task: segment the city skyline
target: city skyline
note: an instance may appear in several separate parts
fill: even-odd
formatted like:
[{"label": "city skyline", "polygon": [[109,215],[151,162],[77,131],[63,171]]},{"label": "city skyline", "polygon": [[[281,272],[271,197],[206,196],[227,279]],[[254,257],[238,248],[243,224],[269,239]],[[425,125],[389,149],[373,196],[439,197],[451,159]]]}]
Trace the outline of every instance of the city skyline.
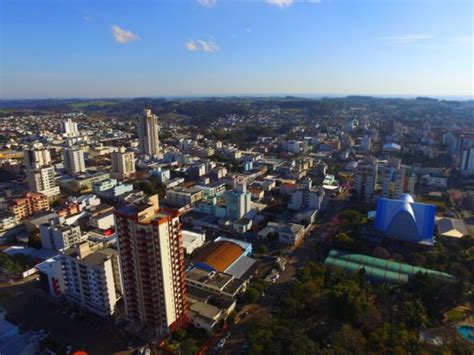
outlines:
[{"label": "city skyline", "polygon": [[40,4],[30,1],[2,3],[2,48],[0,88],[0,99],[137,97],[183,97],[250,95],[342,96],[346,95],[466,97],[473,97],[472,2],[456,0],[447,7],[440,1],[387,1],[382,4],[372,1],[306,1],[276,0],[239,2],[206,0],[177,2],[165,1],[157,4],[145,1],[133,3],[76,1],[72,2],[50,1]]}]

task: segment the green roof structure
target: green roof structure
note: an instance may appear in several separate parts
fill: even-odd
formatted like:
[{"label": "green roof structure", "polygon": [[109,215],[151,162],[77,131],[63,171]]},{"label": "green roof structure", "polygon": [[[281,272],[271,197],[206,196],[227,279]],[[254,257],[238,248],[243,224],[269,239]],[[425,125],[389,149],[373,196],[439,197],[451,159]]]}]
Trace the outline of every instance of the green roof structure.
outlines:
[{"label": "green roof structure", "polygon": [[357,272],[364,268],[366,277],[373,282],[382,283],[404,283],[408,281],[410,277],[419,272],[434,277],[446,279],[454,279],[452,275],[434,270],[418,267],[403,263],[368,256],[360,254],[353,254],[332,249],[325,261],[325,265],[338,267],[350,272]]}]

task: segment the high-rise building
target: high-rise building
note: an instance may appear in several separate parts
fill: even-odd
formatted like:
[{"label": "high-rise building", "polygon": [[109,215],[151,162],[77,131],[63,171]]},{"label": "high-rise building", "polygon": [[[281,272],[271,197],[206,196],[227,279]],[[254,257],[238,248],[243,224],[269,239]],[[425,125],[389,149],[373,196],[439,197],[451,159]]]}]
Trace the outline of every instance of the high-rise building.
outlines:
[{"label": "high-rise building", "polygon": [[169,334],[173,330],[186,326],[187,322],[187,311],[184,260],[184,249],[182,244],[181,225],[179,216],[175,214],[161,211],[159,207],[158,196],[154,195],[146,199],[140,200],[120,209],[115,212],[119,252],[122,274],[126,315],[128,319],[155,331],[157,335]]},{"label": "high-rise building", "polygon": [[251,193],[247,191],[246,185],[245,181],[237,181],[234,190],[226,192],[226,212],[227,216],[230,220],[235,221],[240,220],[246,214],[250,211],[251,207]]},{"label": "high-rise building", "polygon": [[132,176],[135,172],[135,156],[133,152],[127,152],[125,147],[120,147],[118,151],[111,154],[111,162],[112,168],[111,173],[111,177],[120,180],[124,180]]},{"label": "high-rise building", "polygon": [[364,136],[361,140],[360,145],[360,149],[363,151],[370,151],[371,149],[371,138],[367,136]]},{"label": "high-rise building", "polygon": [[69,118],[63,122],[63,135],[66,137],[70,138],[79,136],[78,124],[75,122],[74,122]]},{"label": "high-rise building", "polygon": [[84,152],[81,148],[75,147],[67,148],[63,151],[64,166],[65,169],[68,174],[72,175],[85,172],[86,170],[84,156]]},{"label": "high-rise building", "polygon": [[470,149],[466,149],[462,152],[461,171],[461,175],[467,176],[474,175],[474,148],[468,148]]},{"label": "high-rise building", "polygon": [[354,187],[358,193],[361,198],[363,197],[366,202],[371,202],[373,198],[375,191],[377,179],[378,171],[377,159],[371,156],[368,156],[358,163],[354,181]]},{"label": "high-rise building", "polygon": [[388,161],[386,165],[381,168],[381,173],[382,197],[386,198],[399,199],[403,193],[414,193],[415,177],[413,171],[408,167],[401,164],[401,160],[398,158],[391,157]]},{"label": "high-rise building", "polygon": [[153,157],[160,157],[159,132],[158,117],[152,113],[150,109],[145,109],[143,115],[139,117],[138,124],[139,149],[142,154]]},{"label": "high-rise building", "polygon": [[50,152],[40,144],[35,144],[32,148],[24,151],[24,156],[27,179],[29,189],[34,192],[41,193],[47,197],[50,198],[54,197],[60,194],[60,190],[55,181],[55,171],[52,165]]},{"label": "high-rise building", "polygon": [[51,156],[49,150],[43,147],[42,144],[34,144],[32,148],[24,151],[24,158],[25,166],[26,170],[37,169],[51,165]]},{"label": "high-rise building", "polygon": [[60,259],[62,268],[62,274],[64,282],[64,293],[67,299],[75,303],[88,310],[101,316],[107,316],[115,313],[115,304],[121,296],[122,292],[118,255],[116,250],[109,248],[101,249],[91,248],[88,241],[84,241],[62,252]]},{"label": "high-rise building", "polygon": [[27,171],[27,180],[29,188],[31,191],[43,194],[44,195],[49,198],[53,198],[60,194],[60,189],[55,180],[55,172],[53,166],[36,169],[31,169]]}]

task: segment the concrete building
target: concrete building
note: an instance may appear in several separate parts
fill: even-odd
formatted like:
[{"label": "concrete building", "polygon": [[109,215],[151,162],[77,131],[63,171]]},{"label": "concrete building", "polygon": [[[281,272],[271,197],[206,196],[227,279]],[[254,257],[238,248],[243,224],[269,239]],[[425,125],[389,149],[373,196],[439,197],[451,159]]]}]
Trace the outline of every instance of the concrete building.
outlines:
[{"label": "concrete building", "polygon": [[468,148],[470,149],[466,149],[462,152],[461,169],[460,167],[461,175],[466,176],[470,176],[474,175],[474,148]]},{"label": "concrete building", "polygon": [[49,198],[54,198],[60,194],[60,190],[55,180],[55,171],[53,165],[48,167],[44,167],[37,169],[31,169],[27,171],[27,180],[29,189],[34,192],[42,194]]},{"label": "concrete building", "polygon": [[247,189],[245,181],[237,181],[234,190],[226,192],[226,212],[227,216],[230,220],[235,221],[239,220],[245,216],[249,212],[251,208],[251,193],[247,191]]},{"label": "concrete building", "polygon": [[70,226],[57,223],[53,220],[49,223],[45,223],[39,226],[40,233],[40,237],[42,242],[42,247],[46,249],[51,249],[60,251],[66,249],[75,244],[81,241],[82,237],[81,230],[79,226]]},{"label": "concrete building", "polygon": [[309,180],[308,185],[304,188],[297,189],[297,190],[292,192],[291,196],[291,200],[288,205],[288,208],[294,210],[305,209],[320,210],[322,205],[325,194],[324,190],[322,189],[313,188],[312,185],[311,180]]},{"label": "concrete building", "polygon": [[146,199],[141,200],[122,208],[115,212],[119,251],[122,273],[126,315],[129,320],[145,326],[160,335],[167,334],[176,329],[187,325],[186,289],[184,271],[184,250],[182,246],[181,223],[178,215],[162,212],[159,207],[158,196],[154,195]]},{"label": "concrete building", "polygon": [[63,136],[67,138],[73,138],[79,136],[78,124],[75,122],[70,118],[66,119],[68,120],[63,121],[62,127],[63,129]]},{"label": "concrete building", "polygon": [[135,172],[135,156],[134,152],[127,152],[125,147],[120,147],[117,152],[112,152],[111,157],[111,162],[112,168],[111,173],[111,177],[120,180],[125,180],[131,177]]},{"label": "concrete building", "polygon": [[361,139],[360,146],[360,150],[363,151],[370,151],[371,147],[371,138],[367,136],[365,136]]},{"label": "concrete building", "polygon": [[367,202],[371,202],[374,196],[376,185],[378,173],[378,168],[377,159],[371,156],[368,156],[358,163],[357,168],[355,175],[354,182],[354,187],[358,194],[362,198]]},{"label": "concrete building", "polygon": [[72,175],[82,173],[86,171],[84,155],[84,151],[80,148],[76,147],[72,147],[70,148],[66,148],[63,153],[64,168],[69,175]]},{"label": "concrete building", "polygon": [[34,169],[38,169],[52,165],[51,164],[51,159],[50,150],[43,148],[42,144],[34,144],[32,148],[24,151],[24,158],[25,166],[26,170]]},{"label": "concrete building", "polygon": [[192,253],[192,252],[200,247],[204,244],[205,240],[205,233],[186,230],[182,230],[183,246],[185,250],[187,255],[193,254]]},{"label": "concrete building", "polygon": [[194,187],[190,188],[184,187],[177,187],[172,190],[166,190],[166,200],[168,204],[178,207],[182,207],[188,205],[192,205],[197,202],[203,199],[203,192],[201,189]]},{"label": "concrete building", "polygon": [[27,217],[32,215],[36,212],[49,210],[49,203],[47,198],[43,194],[31,192],[27,192],[23,197],[10,200],[9,203],[9,207],[10,211],[15,217],[19,221],[21,221]]},{"label": "concrete building", "polygon": [[35,355],[40,353],[39,340],[38,334],[34,331],[30,331],[21,333],[19,327],[11,323],[5,319],[6,313],[5,309],[0,309],[0,354],[5,355]]},{"label": "concrete building", "polygon": [[109,249],[96,250],[92,249],[88,242],[86,241],[64,251],[61,255],[61,263],[63,272],[64,288],[64,293],[66,298],[76,303],[82,307],[101,316],[107,316],[115,313],[115,305],[122,294],[122,290],[118,258],[118,254],[116,250],[108,248]]},{"label": "concrete building", "polygon": [[158,117],[152,113],[150,109],[145,109],[142,116],[139,117],[138,124],[139,149],[142,154],[148,156],[155,157],[159,157],[160,155],[159,132]]}]

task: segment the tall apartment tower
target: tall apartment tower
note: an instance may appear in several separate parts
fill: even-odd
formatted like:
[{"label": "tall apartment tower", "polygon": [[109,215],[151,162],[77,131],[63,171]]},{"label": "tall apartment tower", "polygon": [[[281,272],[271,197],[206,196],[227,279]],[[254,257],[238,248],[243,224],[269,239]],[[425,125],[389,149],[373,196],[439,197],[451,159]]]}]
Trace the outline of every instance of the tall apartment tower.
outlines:
[{"label": "tall apartment tower", "polygon": [[391,157],[388,161],[386,165],[382,169],[382,177],[381,181],[382,187],[382,197],[386,198],[399,199],[404,192],[405,178],[405,169],[401,165],[401,160],[397,158]]},{"label": "tall apartment tower", "polygon": [[127,318],[154,331],[158,335],[168,334],[178,328],[186,326],[187,322],[187,314],[186,291],[184,268],[184,250],[182,244],[180,217],[175,214],[161,211],[159,207],[158,196],[154,195],[146,199],[140,200],[120,209],[115,212],[120,262],[122,271],[122,281],[124,292],[125,307]]},{"label": "tall apartment tower", "polygon": [[63,155],[64,163],[64,167],[67,173],[71,175],[82,173],[86,171],[84,156],[84,151],[80,148],[74,147],[64,149]]},{"label": "tall apartment tower", "polygon": [[468,148],[470,149],[466,149],[462,152],[461,169],[461,175],[468,176],[474,175],[474,148]]},{"label": "tall apartment tower", "polygon": [[132,176],[135,172],[135,154],[132,152],[127,152],[125,147],[120,147],[118,151],[111,154],[111,162],[112,168],[111,173],[111,177],[120,180],[124,180]]},{"label": "tall apartment tower", "polygon": [[376,186],[378,171],[377,159],[371,156],[368,156],[358,164],[355,176],[354,183],[354,187],[358,193],[360,197],[363,197],[366,202],[371,202],[373,198]]},{"label": "tall apartment tower", "polygon": [[251,193],[247,191],[246,185],[246,181],[237,181],[234,190],[226,192],[226,211],[227,217],[231,220],[235,221],[239,220],[246,214],[250,211],[251,205]]},{"label": "tall apartment tower", "polygon": [[52,165],[50,152],[41,145],[35,144],[32,149],[25,150],[24,155],[25,165],[28,185],[30,190],[44,195],[49,198],[53,198],[60,194],[60,190],[55,181],[55,171]]},{"label": "tall apartment tower", "polygon": [[159,132],[158,117],[152,113],[150,109],[145,109],[143,115],[139,118],[138,122],[138,126],[139,148],[141,153],[153,157],[159,157],[160,153],[159,136]]},{"label": "tall apartment tower", "polygon": [[66,137],[75,137],[79,136],[79,132],[77,123],[73,121],[70,118],[63,122],[63,136]]}]

